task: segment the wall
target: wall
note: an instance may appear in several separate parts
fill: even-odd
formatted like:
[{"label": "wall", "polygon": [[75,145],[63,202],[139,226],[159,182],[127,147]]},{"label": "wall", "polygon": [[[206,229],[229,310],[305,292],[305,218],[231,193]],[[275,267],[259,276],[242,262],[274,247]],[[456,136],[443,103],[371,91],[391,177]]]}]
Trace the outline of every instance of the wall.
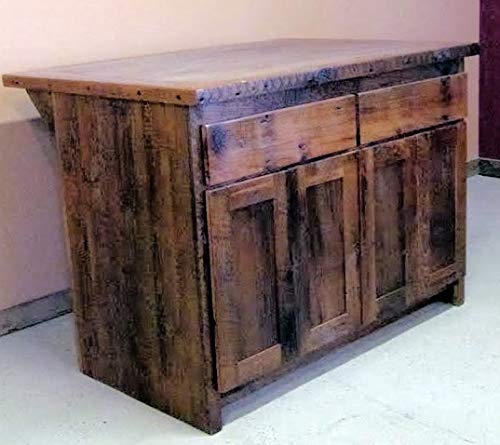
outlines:
[{"label": "wall", "polygon": [[[0,73],[51,66],[223,43],[259,40],[276,37],[326,37],[477,41],[479,37],[479,0],[196,0],[130,0],[123,2],[108,0],[43,0],[19,0],[15,2],[0,1],[2,12],[0,23]],[[65,253],[56,156],[50,135],[36,118],[37,114],[23,91],[0,88],[0,310],[65,288],[69,285],[68,270]],[[477,61],[467,65],[471,76],[470,158],[477,157]]]},{"label": "wall", "polygon": [[480,100],[480,114],[481,118],[480,123],[480,154],[482,158],[486,158],[500,160],[500,125],[498,125],[500,118],[500,46],[498,43],[500,40],[500,0],[482,0],[481,5],[481,44],[482,48],[481,69],[481,74],[482,86]]}]

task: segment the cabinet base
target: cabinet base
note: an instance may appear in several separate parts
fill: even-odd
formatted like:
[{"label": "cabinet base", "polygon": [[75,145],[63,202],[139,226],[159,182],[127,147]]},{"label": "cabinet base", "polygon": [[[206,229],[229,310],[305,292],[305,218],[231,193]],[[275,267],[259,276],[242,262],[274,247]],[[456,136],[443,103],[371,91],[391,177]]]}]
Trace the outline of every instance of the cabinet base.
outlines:
[{"label": "cabinet base", "polygon": [[439,302],[443,302],[458,306],[464,304],[464,278],[461,278],[437,291],[435,295],[408,308],[399,314],[385,320],[373,323],[352,334],[307,355],[291,361],[279,370],[272,374],[249,383],[230,392],[221,395],[221,403],[224,407],[280,379],[284,376],[333,352],[336,350],[372,333],[380,328],[433,303]]}]

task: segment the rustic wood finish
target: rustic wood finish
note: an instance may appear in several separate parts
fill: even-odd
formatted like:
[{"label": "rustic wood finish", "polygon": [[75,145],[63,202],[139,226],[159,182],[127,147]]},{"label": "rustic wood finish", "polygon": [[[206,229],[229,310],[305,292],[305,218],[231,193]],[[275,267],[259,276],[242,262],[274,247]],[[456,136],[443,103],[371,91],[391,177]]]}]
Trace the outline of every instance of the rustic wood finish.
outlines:
[{"label": "rustic wood finish", "polygon": [[359,285],[359,240],[358,179],[358,164],[356,155],[348,155],[316,162],[298,168],[298,187],[302,212],[304,213],[302,235],[303,239],[301,268],[299,278],[301,291],[300,296],[301,335],[300,348],[303,353],[311,352],[337,340],[356,329],[361,324],[360,292]]},{"label": "rustic wood finish", "polygon": [[260,114],[241,119],[208,125],[204,127],[204,135],[207,163],[207,182],[212,185],[248,176],[259,174],[302,161],[356,147],[355,95],[334,99]]},{"label": "rustic wood finish", "polygon": [[408,302],[415,293],[417,267],[416,262],[418,243],[416,227],[416,188],[413,149],[413,139],[409,138],[363,150],[362,161],[361,179],[363,186],[363,240],[362,261],[364,294],[363,317],[364,323],[371,323],[381,319],[390,319],[407,308]]},{"label": "rustic wood finish", "polygon": [[220,429],[217,399],[211,384],[211,351],[204,350],[200,331],[201,317],[193,238],[192,207],[186,113],[185,109],[173,106],[55,94],[55,110],[57,141],[61,156],[65,193],[65,210],[73,270],[74,307],[79,333],[80,364],[83,372],[152,405],[209,431]]},{"label": "rustic wood finish", "polygon": [[50,127],[53,122],[62,163],[66,220],[72,264],[80,365],[85,373],[212,434],[221,428],[221,406],[313,359],[435,299],[459,305],[464,302],[465,236],[466,81],[463,57],[478,53],[477,45],[447,45],[430,43],[304,40],[293,39],[178,52],[45,70],[3,77],[5,85],[28,88],[32,100]]},{"label": "rustic wood finish", "polygon": [[418,298],[426,298],[429,289],[443,282],[453,282],[465,274],[465,238],[466,216],[466,171],[464,167],[467,153],[465,124],[462,122],[455,125],[417,135],[417,146],[416,161],[418,188],[418,199],[419,241],[420,249],[418,257],[421,264],[419,268],[421,275],[420,279],[421,287]]},{"label": "rustic wood finish", "polygon": [[288,239],[286,231],[287,219],[287,198],[285,173],[279,173],[209,192],[207,199],[214,313],[217,324],[216,329],[217,358],[219,390],[225,392],[248,381],[274,370],[280,366],[282,353],[278,338],[278,308],[286,299],[286,277],[290,267],[288,257]]},{"label": "rustic wood finish", "polygon": [[262,94],[306,87],[312,83],[319,85],[330,82],[368,76],[450,60],[460,59],[479,53],[478,44],[444,44],[440,42],[377,41],[313,39],[279,39],[274,40],[181,51],[54,68],[7,75],[3,77],[4,84],[11,87],[146,101],[157,101],[182,105],[193,105],[228,101],[242,97],[253,97]]},{"label": "rustic wood finish", "polygon": [[468,77],[464,74],[439,78],[363,93],[359,95],[360,133],[361,143],[364,144],[392,137],[397,134],[402,134],[467,117],[466,86]]}]

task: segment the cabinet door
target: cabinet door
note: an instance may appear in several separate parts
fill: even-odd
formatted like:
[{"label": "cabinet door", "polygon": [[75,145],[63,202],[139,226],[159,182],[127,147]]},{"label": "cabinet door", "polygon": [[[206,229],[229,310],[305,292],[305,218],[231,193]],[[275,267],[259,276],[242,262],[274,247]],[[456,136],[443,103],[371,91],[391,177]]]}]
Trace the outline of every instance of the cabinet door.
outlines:
[{"label": "cabinet door", "polygon": [[465,272],[466,154],[466,124],[463,122],[417,135],[416,167],[418,190],[417,201],[420,249],[419,254],[419,280],[420,286],[417,299],[421,300],[463,276]]},{"label": "cabinet door", "polygon": [[316,162],[297,168],[297,177],[299,200],[302,213],[302,240],[300,264],[297,289],[300,308],[300,352],[306,353],[335,342],[357,329],[361,322],[359,282],[359,228],[358,163],[356,155],[347,155]]},{"label": "cabinet door", "polygon": [[281,366],[283,355],[282,340],[287,338],[280,331],[280,319],[286,318],[286,314],[280,312],[280,307],[285,307],[287,292],[286,278],[288,269],[287,208],[286,174],[278,173],[207,192],[207,201],[211,267],[212,289],[215,323],[218,387],[222,393],[275,370]]},{"label": "cabinet door", "polygon": [[362,277],[363,299],[363,321],[366,325],[372,322],[390,319],[403,312],[409,306],[414,294],[417,281],[417,259],[416,192],[417,188],[413,153],[417,142],[416,138],[406,138],[393,142],[379,145],[363,150],[361,154],[362,222]]}]

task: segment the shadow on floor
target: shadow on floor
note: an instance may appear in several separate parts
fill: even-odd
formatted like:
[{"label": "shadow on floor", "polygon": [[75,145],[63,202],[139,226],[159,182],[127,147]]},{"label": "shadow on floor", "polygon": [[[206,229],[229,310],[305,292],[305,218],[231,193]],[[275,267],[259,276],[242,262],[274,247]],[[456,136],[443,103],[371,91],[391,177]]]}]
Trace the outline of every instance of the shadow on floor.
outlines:
[{"label": "shadow on floor", "polygon": [[226,425],[235,420],[248,414],[253,411],[315,379],[337,367],[349,361],[366,353],[372,349],[381,345],[454,307],[441,302],[436,302],[429,305],[345,346],[331,352],[315,362],[305,365],[287,374],[277,381],[265,386],[235,402],[223,408],[223,424]]}]

